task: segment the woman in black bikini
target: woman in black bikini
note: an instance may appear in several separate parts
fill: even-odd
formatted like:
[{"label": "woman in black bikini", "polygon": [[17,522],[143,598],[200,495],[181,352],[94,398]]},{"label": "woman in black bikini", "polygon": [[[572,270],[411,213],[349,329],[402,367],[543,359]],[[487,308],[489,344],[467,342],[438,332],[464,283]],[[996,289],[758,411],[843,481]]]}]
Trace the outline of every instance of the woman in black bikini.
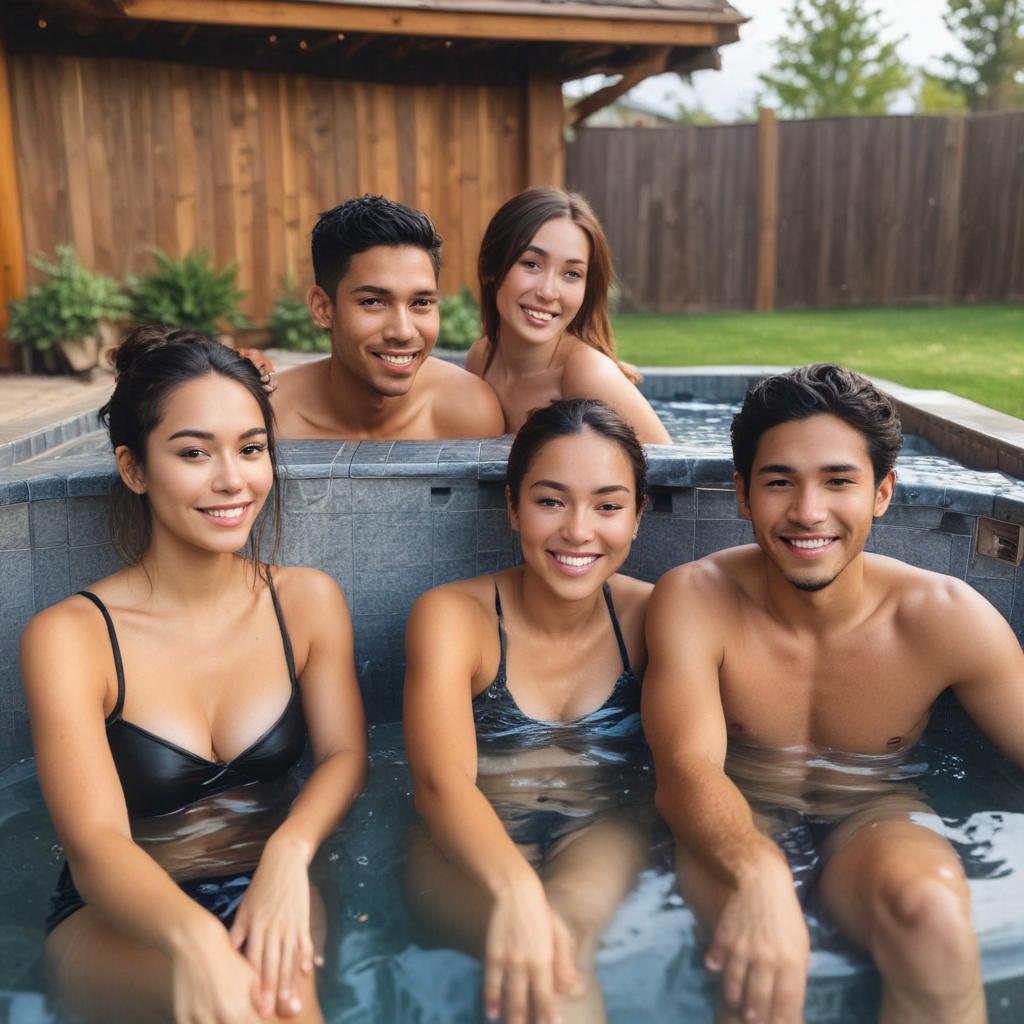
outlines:
[{"label": "woman in black bikini", "polygon": [[[248,1022],[263,1019],[321,1021],[313,975],[315,899],[306,870],[321,841],[337,826],[363,784],[366,760],[365,729],[354,667],[350,619],[343,596],[332,580],[313,569],[267,567],[256,560],[264,524],[278,508],[262,510],[275,481],[273,418],[254,366],[226,348],[189,332],[147,326],[136,330],[116,353],[117,384],[105,414],[120,476],[112,496],[111,525],[114,544],[127,567],[36,616],[22,638],[22,666],[42,790],[68,858],[48,922],[47,957],[58,992],[77,1017],[100,1021]],[[293,771],[308,737],[314,770],[299,792]]]},{"label": "woman in black bikini", "polygon": [[533,413],[518,433],[509,458],[506,495],[512,528],[518,533],[524,562],[509,570],[439,587],[418,599],[408,622],[405,730],[416,801],[430,834],[415,833],[407,871],[411,902],[418,917],[442,931],[442,939],[482,958],[485,964],[484,1004],[488,1017],[509,1022],[602,1021],[606,1015],[593,963],[597,942],[645,861],[648,840],[637,805],[638,771],[645,757],[639,717],[645,607],[652,586],[617,573],[637,532],[645,498],[645,461],[634,432],[613,410],[596,400],[562,400]]}]

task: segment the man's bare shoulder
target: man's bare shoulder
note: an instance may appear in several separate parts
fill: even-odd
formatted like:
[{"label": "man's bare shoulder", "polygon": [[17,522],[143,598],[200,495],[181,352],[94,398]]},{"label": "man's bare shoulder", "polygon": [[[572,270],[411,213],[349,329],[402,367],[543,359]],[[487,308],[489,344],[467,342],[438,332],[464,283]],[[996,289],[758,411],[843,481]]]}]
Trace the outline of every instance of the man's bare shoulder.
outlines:
[{"label": "man's bare shoulder", "polygon": [[504,415],[497,397],[491,387],[480,378],[460,367],[435,357],[428,357],[420,371],[423,389],[428,395],[438,436],[442,438],[477,438],[498,436],[504,433]]},{"label": "man's bare shoulder", "polygon": [[656,591],[681,598],[692,598],[698,602],[752,599],[757,590],[757,583],[764,578],[763,556],[758,545],[750,544],[719,550],[699,559],[678,566],[664,574],[656,585]]},{"label": "man's bare shoulder", "polygon": [[902,626],[937,637],[943,635],[960,638],[989,622],[1004,621],[992,604],[966,582],[956,577],[917,567],[888,556],[865,553],[865,582],[885,601],[891,602]]},{"label": "man's bare shoulder", "polygon": [[311,423],[308,417],[311,399],[322,392],[322,384],[329,372],[330,358],[325,358],[293,366],[281,371],[275,376],[277,387],[271,396],[271,404],[275,417],[279,436],[285,438],[307,436]]}]

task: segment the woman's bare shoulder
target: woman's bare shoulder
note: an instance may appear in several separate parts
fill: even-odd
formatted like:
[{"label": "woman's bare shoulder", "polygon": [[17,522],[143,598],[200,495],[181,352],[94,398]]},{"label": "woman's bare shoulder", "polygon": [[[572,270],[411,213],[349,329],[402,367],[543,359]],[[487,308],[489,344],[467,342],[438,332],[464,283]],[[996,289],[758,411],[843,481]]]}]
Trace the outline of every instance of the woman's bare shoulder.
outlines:
[{"label": "woman's bare shoulder", "polygon": [[65,687],[79,698],[88,690],[88,680],[94,682],[96,695],[102,697],[106,687],[106,670],[111,657],[110,642],[105,622],[96,606],[88,598],[75,594],[37,613],[22,632],[20,647],[22,678],[27,695],[64,692]]},{"label": "woman's bare shoulder", "polygon": [[316,568],[297,566],[274,566],[269,570],[276,591],[283,605],[287,607],[294,606],[298,609],[314,609],[326,602],[345,605],[345,598],[342,588],[329,574]]},{"label": "woman's bare shoulder", "polygon": [[616,607],[644,609],[654,589],[654,584],[646,581],[637,579],[621,573],[617,573],[609,581]]},{"label": "woman's bare shoulder", "polygon": [[466,370],[477,376],[482,377],[489,350],[489,341],[486,337],[482,337],[473,343],[467,353],[465,366]]}]

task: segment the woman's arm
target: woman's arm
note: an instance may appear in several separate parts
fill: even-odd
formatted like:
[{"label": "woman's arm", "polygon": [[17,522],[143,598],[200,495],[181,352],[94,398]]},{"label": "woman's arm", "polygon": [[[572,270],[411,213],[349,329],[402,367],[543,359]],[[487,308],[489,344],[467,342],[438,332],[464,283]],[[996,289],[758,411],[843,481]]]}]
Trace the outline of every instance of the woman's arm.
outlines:
[{"label": "woman's arm", "polygon": [[575,346],[564,366],[561,389],[563,398],[597,398],[613,408],[635,431],[642,444],[671,444],[671,439],[665,427],[644,396],[625,376],[613,360],[580,341]]},{"label": "woman's arm", "polygon": [[82,598],[71,598],[33,618],[21,639],[21,664],[40,785],[82,899],[127,936],[164,952],[172,962],[174,1019],[187,1022],[199,1017],[220,1022],[250,1019],[254,1003],[264,1015],[273,1007],[261,1001],[255,972],[231,946],[221,922],[186,895],[156,862],[132,840],[124,797],[106,738],[104,699],[115,691],[113,662],[100,614]]},{"label": "woman's arm", "polygon": [[337,828],[365,783],[367,758],[365,720],[355,669],[351,620],[343,594],[331,578],[318,570],[292,568],[275,571],[275,583],[293,646],[314,768],[284,821],[270,837],[231,930],[231,938],[238,947],[245,943],[246,956],[261,975],[264,997],[275,997],[282,1012],[296,1012],[300,1008],[294,995],[295,971],[311,972],[314,960],[310,923],[309,863],[324,840]]},{"label": "woman's arm", "polygon": [[477,750],[472,705],[473,680],[481,670],[481,635],[494,628],[476,600],[465,592],[449,586],[429,591],[416,602],[407,625],[404,725],[416,805],[438,846],[484,887],[494,901],[486,939],[484,996],[487,1013],[494,1020],[498,1015],[503,988],[510,994],[532,992],[541,1020],[554,1019],[556,986],[564,991],[578,982],[569,935],[548,904],[541,881],[511,838],[476,784]]}]

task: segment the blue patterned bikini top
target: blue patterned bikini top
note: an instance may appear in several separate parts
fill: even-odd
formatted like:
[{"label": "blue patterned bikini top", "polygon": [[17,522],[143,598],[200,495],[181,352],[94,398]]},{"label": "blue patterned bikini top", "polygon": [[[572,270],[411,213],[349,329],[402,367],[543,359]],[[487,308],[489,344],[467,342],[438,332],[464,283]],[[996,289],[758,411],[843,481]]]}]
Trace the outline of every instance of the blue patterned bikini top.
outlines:
[{"label": "blue patterned bikini top", "polygon": [[597,761],[618,760],[634,751],[642,738],[640,719],[640,681],[631,669],[627,650],[615,611],[610,588],[606,581],[603,593],[618,646],[623,668],[608,697],[599,708],[579,718],[552,722],[531,718],[520,709],[508,687],[506,665],[507,639],[499,592],[495,585],[495,608],[498,620],[500,659],[496,677],[472,702],[478,746],[481,754],[537,748],[554,745],[592,757]]},{"label": "blue patterned bikini top", "polygon": [[252,782],[273,780],[281,776],[301,757],[306,742],[306,729],[296,677],[292,648],[276,593],[268,572],[268,583],[280,629],[290,682],[289,698],[278,719],[243,751],[228,762],[214,761],[200,756],[124,719],[125,679],[120,648],[109,612],[99,597],[88,591],[79,592],[100,610],[105,620],[114,658],[118,688],[117,701],[105,724],[108,741],[130,817],[142,817],[169,813],[215,793]]}]

